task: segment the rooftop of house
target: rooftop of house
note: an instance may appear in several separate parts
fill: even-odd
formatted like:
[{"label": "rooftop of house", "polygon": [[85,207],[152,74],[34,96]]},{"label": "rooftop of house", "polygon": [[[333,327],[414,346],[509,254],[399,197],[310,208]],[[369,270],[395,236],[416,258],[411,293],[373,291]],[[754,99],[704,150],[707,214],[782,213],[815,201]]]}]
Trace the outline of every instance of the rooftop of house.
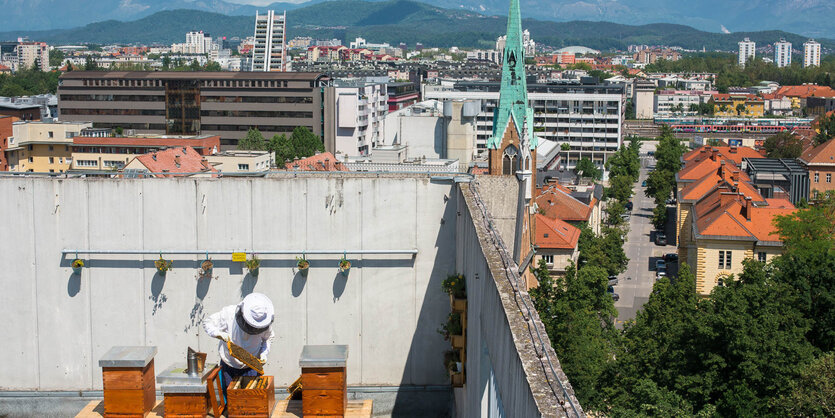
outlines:
[{"label": "rooftop of house", "polygon": [[824,143],[814,147],[804,150],[799,158],[802,161],[807,164],[821,165],[822,164],[831,165],[835,166],[835,138],[833,138]]},{"label": "rooftop of house", "polygon": [[734,162],[737,166],[741,164],[744,158],[765,158],[762,153],[749,147],[729,146],[712,146],[706,145],[690,151],[686,153],[682,156],[682,160],[686,163],[692,160],[698,161],[709,158],[716,159],[721,156]]},{"label": "rooftop of house", "polygon": [[541,249],[575,249],[577,246],[581,230],[559,219],[553,219],[541,214],[535,214],[535,220],[536,224],[535,231],[535,245]]},{"label": "rooftop of house", "polygon": [[350,171],[342,162],[338,161],[336,157],[329,152],[324,152],[305,158],[285,163],[285,170],[311,171]]},{"label": "rooftop of house", "polygon": [[[680,201],[698,201],[715,190],[724,187],[732,188],[738,192],[750,197],[759,203],[765,203],[765,199],[750,182],[750,177],[744,172],[735,167],[728,164],[721,164],[721,161],[719,165],[699,179],[688,184],[681,190],[678,197]],[[706,160],[702,165],[710,165]]]},{"label": "rooftop of house", "polygon": [[774,221],[775,217],[792,213],[797,209],[786,199],[769,199],[763,204],[755,203],[752,198],[725,186],[715,189],[695,205],[694,214],[696,232],[701,237],[750,240],[765,242],[779,242],[780,240]]},{"label": "rooftop of house", "polygon": [[805,98],[813,96],[818,97],[835,97],[835,89],[828,86],[821,86],[810,84],[804,84],[806,85],[786,86],[780,87],[776,92],[777,95],[782,96]]},{"label": "rooftop of house", "polygon": [[591,215],[592,209],[597,202],[596,198],[592,197],[589,204],[584,203],[572,195],[569,189],[559,184],[550,184],[540,192],[540,194],[535,198],[535,202],[540,210],[544,212],[545,216],[552,219],[560,219],[564,221],[587,221]]},{"label": "rooftop of house", "polygon": [[[203,156],[191,147],[178,147],[150,153],[137,156],[130,162],[137,161],[147,169],[150,173],[160,173],[153,176],[157,177],[174,177],[178,173],[190,173],[211,172],[215,173],[218,171],[206,161]],[[175,173],[173,174],[163,174],[165,173]],[[128,162],[128,166],[132,165]]]}]

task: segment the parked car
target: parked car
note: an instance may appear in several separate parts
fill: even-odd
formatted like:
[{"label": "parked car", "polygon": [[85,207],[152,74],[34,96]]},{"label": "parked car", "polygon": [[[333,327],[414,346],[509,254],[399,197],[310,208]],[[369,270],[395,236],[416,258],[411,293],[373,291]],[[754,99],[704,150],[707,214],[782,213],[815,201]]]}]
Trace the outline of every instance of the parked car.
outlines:
[{"label": "parked car", "polygon": [[628,211],[632,211],[633,209],[633,202],[630,201],[626,203],[625,208]]},{"label": "parked car", "polygon": [[666,205],[675,205],[676,203],[676,199],[674,198],[670,198],[665,201]]},{"label": "parked car", "polygon": [[660,279],[662,277],[666,277],[666,271],[657,271],[656,274],[656,280]]},{"label": "parked car", "polygon": [[625,213],[620,215],[621,219],[628,222],[630,219],[631,215],[629,213]]},{"label": "parked car", "polygon": [[656,263],[655,267],[656,271],[662,271],[662,270],[666,271],[666,262],[662,259],[660,259],[656,261]]},{"label": "parked car", "polygon": [[608,277],[608,286],[610,287],[614,286],[618,284],[618,277],[614,275],[612,275]]},{"label": "parked car", "polygon": [[647,182],[648,181],[644,180],[641,185],[643,187],[647,187]]},{"label": "parked car", "polygon": [[662,232],[656,232],[655,239],[656,246],[657,245],[663,246],[667,245],[667,241],[666,234]]},{"label": "parked car", "polygon": [[678,260],[678,254],[676,253],[669,253],[664,255],[664,260],[668,262],[677,262]]},{"label": "parked car", "polygon": [[612,295],[613,301],[617,302],[618,300],[619,302],[619,294],[615,293],[610,294]]}]

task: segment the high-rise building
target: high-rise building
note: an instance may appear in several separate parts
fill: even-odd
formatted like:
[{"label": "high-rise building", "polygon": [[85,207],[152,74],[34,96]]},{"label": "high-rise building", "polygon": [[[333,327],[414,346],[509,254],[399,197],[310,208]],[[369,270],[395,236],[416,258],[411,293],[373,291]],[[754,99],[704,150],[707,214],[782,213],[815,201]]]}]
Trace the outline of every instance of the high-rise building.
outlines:
[{"label": "high-rise building", "polygon": [[252,71],[284,71],[285,55],[285,43],[286,11],[279,15],[275,14],[274,10],[270,10],[264,15],[260,15],[256,12],[254,43],[252,51]]},{"label": "high-rise building", "polygon": [[804,62],[803,60],[804,67],[816,66],[820,66],[821,52],[821,44],[811,39],[803,44],[804,50]]},{"label": "high-rise building", "polygon": [[792,44],[783,38],[779,39],[781,40],[774,44],[775,49],[774,62],[778,67],[783,67],[790,66],[791,62]]},{"label": "high-rise building", "polygon": [[743,40],[738,43],[739,48],[738,59],[738,64],[741,66],[745,66],[748,60],[755,58],[756,42],[752,41],[747,37]]},{"label": "high-rise building", "polygon": [[49,69],[48,48],[47,44],[43,42],[21,42],[16,46],[17,58],[17,70],[29,69],[36,66],[43,71],[47,71]]}]

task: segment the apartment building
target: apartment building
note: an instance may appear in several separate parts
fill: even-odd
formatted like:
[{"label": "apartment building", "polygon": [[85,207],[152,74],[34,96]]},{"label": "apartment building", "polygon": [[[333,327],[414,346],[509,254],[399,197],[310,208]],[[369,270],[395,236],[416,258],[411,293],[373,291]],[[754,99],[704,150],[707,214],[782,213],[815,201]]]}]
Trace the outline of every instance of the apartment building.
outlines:
[{"label": "apartment building", "polygon": [[328,104],[325,116],[326,124],[331,131],[327,137],[333,140],[324,142],[326,150],[335,154],[339,153],[350,156],[368,155],[373,147],[381,145],[385,138],[385,118],[388,111],[388,99],[386,82],[370,81],[363,79],[343,79],[334,81],[332,86],[324,87],[324,99]]},{"label": "apartment building", "polygon": [[171,53],[192,54],[207,54],[214,50],[219,46],[214,42],[209,34],[202,31],[194,31],[186,33],[186,42],[184,43],[172,44]]},{"label": "apartment building", "polygon": [[792,59],[792,44],[783,38],[782,37],[779,41],[774,44],[774,62],[777,67],[783,67],[790,66]]},{"label": "apartment building", "polygon": [[276,14],[273,10],[269,10],[265,15],[260,15],[256,12],[254,42],[252,53],[252,71],[284,71],[286,50],[285,46],[286,40],[286,11],[281,14]]},{"label": "apartment building", "polygon": [[719,116],[735,116],[758,117],[764,116],[765,108],[764,98],[750,94],[724,94],[716,93],[711,96],[710,102],[714,107],[714,115]]},{"label": "apartment building", "polygon": [[792,213],[796,210],[785,191],[775,191],[774,197],[764,198],[737,161],[747,158],[762,157],[755,150],[743,147],[714,147],[704,146],[689,152],[682,157],[684,167],[677,174],[677,231],[678,251],[681,262],[689,265],[696,278],[696,291],[703,296],[709,294],[715,286],[722,286],[732,275],[737,278],[743,269],[743,261],[750,258],[765,262],[782,253],[782,245],[773,222],[775,217]]},{"label": "apartment building", "polygon": [[804,59],[803,64],[804,68],[814,66],[820,66],[821,54],[821,44],[811,39],[803,43],[803,53]]},{"label": "apartment building", "polygon": [[8,138],[13,136],[13,123],[18,121],[18,118],[11,116],[0,115],[0,171],[8,171],[8,166],[6,154],[6,149],[8,146]]},{"label": "apartment building", "polygon": [[81,134],[72,139],[72,163],[70,167],[71,171],[93,171],[119,169],[123,168],[130,160],[137,156],[177,147],[190,147],[202,156],[208,156],[220,151],[220,136],[170,136],[160,135],[110,136],[94,136],[89,133],[90,130],[82,130]]},{"label": "apartment building", "polygon": [[36,65],[41,71],[49,71],[49,57],[48,59],[49,48],[47,44],[43,42],[19,42],[16,48],[17,58],[17,70],[29,69]]},{"label": "apartment building", "polygon": [[695,110],[691,110],[691,106],[697,106],[703,103],[707,103],[713,94],[719,93],[715,91],[683,90],[663,90],[654,94],[654,116],[660,116],[683,115],[693,115],[697,113]]},{"label": "apartment building", "polygon": [[[528,97],[534,112],[534,132],[540,139],[568,144],[571,149],[562,152],[568,167],[572,169],[581,158],[589,158],[601,167],[609,157],[620,147],[622,140],[625,98],[623,85],[599,85],[594,78],[584,78],[582,82],[551,84],[528,84]],[[436,86],[426,86],[423,99],[448,100],[480,100],[482,109],[477,118],[476,152],[485,154],[487,141],[492,135],[494,111],[498,103],[500,83],[484,82],[457,82],[452,87]]]},{"label": "apartment building", "polygon": [[752,41],[747,37],[742,41],[738,42],[738,64],[744,67],[749,60],[754,58],[756,54],[756,43]]},{"label": "apartment building", "polygon": [[320,137],[326,134],[324,115],[326,105],[322,103],[322,88],[328,84],[328,77],[318,73],[236,72],[92,72],[75,71],[62,74],[58,91],[58,108],[62,119],[72,121],[91,121],[96,128],[121,128],[142,134],[171,135],[219,135],[223,146],[234,147],[250,128],[257,128],[267,138],[277,134],[290,135],[296,127],[304,126]]},{"label": "apartment building", "polygon": [[229,150],[223,152],[212,154],[205,157],[210,164],[217,170],[225,175],[240,173],[265,173],[269,171],[274,162],[275,153],[268,151],[246,150]]},{"label": "apartment building", "polygon": [[83,130],[92,126],[90,122],[77,122],[33,121],[31,122],[15,122],[12,127],[13,135],[8,138],[8,145],[6,152],[9,170],[18,172],[61,173],[65,172],[71,167],[73,138]]}]

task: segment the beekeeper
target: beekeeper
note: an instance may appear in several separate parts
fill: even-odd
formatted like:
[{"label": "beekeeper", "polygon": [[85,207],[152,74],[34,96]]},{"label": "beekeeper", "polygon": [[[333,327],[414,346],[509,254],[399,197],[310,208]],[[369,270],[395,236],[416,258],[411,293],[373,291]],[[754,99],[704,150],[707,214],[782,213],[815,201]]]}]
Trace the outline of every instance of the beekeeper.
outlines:
[{"label": "beekeeper", "polygon": [[226,342],[230,340],[249,352],[265,364],[274,334],[271,328],[274,318],[274,307],[271,301],[266,295],[259,293],[251,293],[236,305],[230,305],[211,315],[203,321],[203,328],[209,336],[220,339],[219,352],[221,371],[221,383],[225,397],[227,386],[234,378],[242,376],[257,376],[257,372],[236,359],[229,351]]}]

